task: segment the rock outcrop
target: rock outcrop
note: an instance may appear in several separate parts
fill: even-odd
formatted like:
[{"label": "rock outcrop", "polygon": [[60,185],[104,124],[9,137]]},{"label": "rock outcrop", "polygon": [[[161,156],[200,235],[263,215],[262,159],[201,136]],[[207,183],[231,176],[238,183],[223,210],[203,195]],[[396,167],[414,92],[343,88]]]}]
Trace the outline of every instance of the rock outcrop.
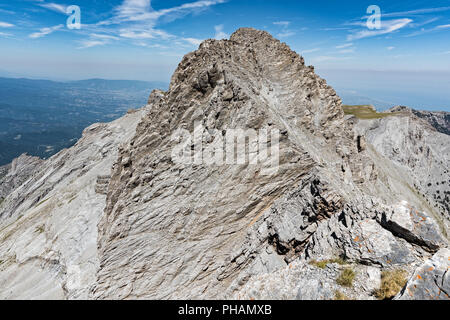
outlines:
[{"label": "rock outcrop", "polygon": [[450,184],[450,136],[441,132],[443,128],[450,128],[447,122],[435,127],[430,119],[443,119],[448,117],[448,113],[442,112],[438,113],[420,112],[403,107],[396,107],[390,110],[393,113],[402,111],[403,116],[396,116],[375,120],[359,121],[355,130],[365,137],[378,153],[389,159],[397,169],[401,168],[412,180],[411,188],[415,189],[419,196],[425,199],[425,205],[435,209],[428,211],[434,211],[442,216],[438,219],[445,221],[447,231],[450,225]]},{"label": "rock outcrop", "polygon": [[11,192],[13,190],[19,187],[35,173],[43,161],[37,157],[28,156],[27,154],[24,154],[12,161],[11,165],[4,166],[0,168],[0,199],[5,199]]},{"label": "rock outcrop", "polygon": [[[206,40],[197,51],[185,56],[174,74],[168,92],[154,91],[148,101],[148,106],[110,124],[99,124],[87,129],[77,145],[45,161],[31,177],[7,196],[0,210],[0,298],[185,299],[334,299],[338,292],[353,299],[375,299],[384,271],[403,270],[410,278],[431,264],[437,270],[422,287],[410,281],[396,299],[430,298],[424,291],[447,292],[444,255],[448,254],[447,225],[448,207],[434,199],[432,188],[426,186],[448,176],[448,136],[438,132],[426,121],[409,114],[364,122],[344,115],[339,96],[297,53],[265,32],[252,29],[239,29],[227,40]],[[223,154],[218,151],[231,141],[232,148]],[[404,293],[412,286],[416,289],[411,295]],[[349,279],[340,279],[345,271]]]},{"label": "rock outcrop", "polygon": [[[97,181],[104,183],[103,177],[109,175],[113,163],[117,157],[117,149],[120,144],[124,143],[134,135],[136,126],[145,111],[141,110],[136,113],[128,115],[109,124],[96,124],[86,129],[82,137],[74,147],[63,151],[45,161],[22,156],[14,162],[10,172],[26,173],[28,177],[20,187],[15,186],[0,206],[0,299],[89,299],[89,291],[96,279],[96,272],[98,268],[97,248],[97,224],[104,210],[106,195],[98,192]],[[12,185],[0,183],[2,188]],[[20,179],[25,176],[19,175]]]}]

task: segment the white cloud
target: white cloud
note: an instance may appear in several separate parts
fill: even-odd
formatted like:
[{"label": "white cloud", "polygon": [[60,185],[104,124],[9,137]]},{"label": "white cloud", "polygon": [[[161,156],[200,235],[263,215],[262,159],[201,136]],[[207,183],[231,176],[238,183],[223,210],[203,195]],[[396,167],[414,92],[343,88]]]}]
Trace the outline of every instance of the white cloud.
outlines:
[{"label": "white cloud", "polygon": [[445,7],[426,8],[414,10],[400,12],[382,13],[382,17],[391,17],[410,16],[419,15],[431,13],[447,11],[450,10],[449,6]]},{"label": "white cloud", "polygon": [[315,52],[320,51],[320,48],[312,48],[314,49],[310,49],[301,51],[302,54],[311,53]]},{"label": "white cloud", "polygon": [[0,36],[3,37],[11,37],[12,35],[13,34],[2,32],[0,32]]},{"label": "white cloud", "polygon": [[0,20],[0,27],[3,28],[9,28],[14,27],[14,25],[6,22],[1,22]]},{"label": "white cloud", "polygon": [[285,38],[290,37],[295,35],[296,33],[293,31],[285,30],[287,31],[282,32],[277,34],[277,37],[281,38]]},{"label": "white cloud", "polygon": [[100,46],[111,43],[112,41],[119,40],[119,38],[118,37],[105,34],[91,33],[89,39],[81,41],[81,46],[77,48],[80,49],[84,49],[93,47]]},{"label": "white cloud", "polygon": [[144,21],[153,26],[157,20],[162,17],[175,14],[179,17],[192,11],[199,10],[226,2],[226,0],[201,0],[166,9],[154,10],[151,6],[151,0],[124,0],[123,3],[114,9],[116,15],[112,20],[103,22],[103,24],[115,24],[127,21],[131,22]]},{"label": "white cloud", "polygon": [[326,31],[335,31],[346,30],[350,30],[350,28],[348,27],[330,27],[326,28],[323,28],[319,30]]},{"label": "white cloud", "polygon": [[33,39],[42,37],[52,33],[64,27],[65,26],[61,24],[53,27],[51,27],[41,28],[39,32],[33,33],[29,35],[30,38],[34,38]]},{"label": "white cloud", "polygon": [[225,33],[223,29],[224,29],[224,25],[217,25],[213,28],[215,28],[215,34],[214,38],[218,40],[227,39],[229,36]]},{"label": "white cloud", "polygon": [[383,20],[381,25],[381,29],[377,30],[362,30],[347,36],[347,41],[351,41],[375,36],[388,34],[401,29],[410,24],[413,20],[406,18],[405,19],[389,20]]},{"label": "white cloud", "polygon": [[354,53],[355,51],[355,49],[353,48],[346,48],[348,49],[343,49],[338,51],[339,54],[343,54]]},{"label": "white cloud", "polygon": [[84,49],[93,47],[97,46],[101,46],[107,44],[108,42],[109,41],[101,40],[87,39],[89,40],[85,40],[81,41],[81,46],[77,48],[80,49]]},{"label": "white cloud", "polygon": [[326,56],[319,56],[312,59],[312,60],[317,63],[329,61],[336,61],[347,60],[351,58],[349,57],[344,57]]},{"label": "white cloud", "polygon": [[279,21],[277,22],[273,22],[274,25],[283,26],[283,27],[287,27],[291,24],[290,23],[289,21]]},{"label": "white cloud", "polygon": [[53,11],[61,13],[66,14],[66,13],[68,6],[60,4],[52,3],[47,3],[43,2],[43,3],[36,4],[39,6]]},{"label": "white cloud", "polygon": [[292,30],[289,30],[290,22],[288,21],[280,21],[276,22],[273,22],[273,24],[281,27],[282,31],[276,35],[279,38],[285,38],[293,36],[297,33]]},{"label": "white cloud", "polygon": [[433,28],[427,29],[423,28],[420,30],[412,33],[406,36],[409,37],[425,34],[427,33],[441,31],[450,28],[450,24],[445,24],[447,25],[440,25]]},{"label": "white cloud", "polygon": [[127,29],[123,28],[125,29],[120,29],[119,33],[120,37],[124,38],[133,39],[154,39],[158,37],[159,38],[168,39],[172,37],[172,36],[164,31],[151,28],[147,30],[139,28],[129,28]]},{"label": "white cloud", "polygon": [[336,46],[337,49],[342,49],[347,48],[353,46],[353,43],[348,43],[344,44]]},{"label": "white cloud", "polygon": [[429,19],[425,21],[419,22],[415,22],[410,24],[411,27],[416,28],[421,27],[428,24],[432,23],[440,19],[438,17],[434,17],[434,18]]},{"label": "white cloud", "polygon": [[7,10],[0,8],[0,12],[10,14],[15,14],[15,12],[13,11]]},{"label": "white cloud", "polygon": [[386,48],[387,50],[391,51],[395,49],[395,47],[394,46],[390,46]]},{"label": "white cloud", "polygon": [[138,32],[130,30],[122,29],[120,32],[120,37],[132,39],[154,39],[155,37],[155,35],[151,32],[146,31]]},{"label": "white cloud", "polygon": [[91,37],[101,39],[114,40],[118,40],[119,38],[115,36],[114,36],[103,34],[91,33],[93,34],[90,34]]},{"label": "white cloud", "polygon": [[[129,40],[137,40],[132,43],[144,43],[148,46],[147,42],[141,42],[144,40],[150,40],[154,41],[163,40],[172,40],[172,44],[177,40],[182,41],[179,43],[188,43],[198,45],[200,40],[187,37],[178,37],[157,28],[157,24],[160,19],[168,19],[173,20],[178,19],[188,14],[200,11],[212,6],[226,2],[228,0],[200,0],[165,9],[156,10],[152,9],[151,0],[124,0],[122,3],[113,9],[113,17],[107,20],[102,21],[96,24],[96,28],[102,26],[103,30],[107,30],[121,38]],[[219,32],[222,37],[224,34]]]},{"label": "white cloud", "polygon": [[199,39],[191,38],[183,38],[181,39],[187,42],[192,45],[197,46],[199,46],[203,41]]}]

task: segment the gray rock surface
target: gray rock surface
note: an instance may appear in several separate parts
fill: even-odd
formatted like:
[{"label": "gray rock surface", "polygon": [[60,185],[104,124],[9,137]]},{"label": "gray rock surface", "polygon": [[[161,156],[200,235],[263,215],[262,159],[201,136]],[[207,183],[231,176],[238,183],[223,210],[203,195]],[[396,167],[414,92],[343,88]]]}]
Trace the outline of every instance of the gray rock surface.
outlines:
[{"label": "gray rock surface", "polygon": [[0,169],[0,199],[5,199],[12,191],[20,186],[34,174],[39,167],[44,161],[36,157],[29,156],[26,154],[24,154],[14,160],[10,165],[2,166]]},{"label": "gray rock surface", "polygon": [[449,273],[450,263],[450,250],[446,248],[437,252],[431,259],[427,261],[416,270],[409,281],[406,286],[398,297],[401,300],[450,300],[450,277]]},{"label": "gray rock surface", "polygon": [[109,124],[96,124],[86,129],[82,137],[73,148],[62,151],[46,161],[21,156],[12,166],[16,172],[29,172],[30,164],[40,164],[32,167],[36,169],[21,186],[15,187],[0,206],[0,299],[88,299],[90,288],[96,280],[96,272],[98,268],[97,248],[97,224],[104,210],[106,195],[97,192],[97,182],[110,172],[113,163],[116,159],[118,146],[134,135],[136,126],[145,111],[141,110],[135,113],[124,117]]},{"label": "gray rock surface", "polygon": [[439,132],[426,120],[417,116],[417,112],[408,109],[396,107],[390,111],[395,112],[404,112],[410,110],[406,115],[389,117],[377,120],[359,121],[356,126],[356,131],[360,134],[365,136],[367,140],[375,149],[379,153],[393,162],[398,171],[400,167],[404,173],[412,179],[411,188],[415,189],[419,196],[423,197],[432,210],[441,215],[440,219],[446,222],[448,230],[450,215],[450,135]]},{"label": "gray rock surface", "polygon": [[[86,129],[82,139],[74,146],[43,162],[35,173],[9,193],[0,207],[0,298],[113,299],[300,299],[311,300],[334,299],[338,291],[352,299],[375,299],[374,292],[380,287],[382,271],[400,269],[412,276],[427,261],[438,261],[440,275],[443,259],[435,257],[448,249],[445,202],[436,201],[428,183],[439,181],[448,173],[448,136],[436,131],[429,123],[411,113],[378,120],[361,121],[344,115],[337,93],[314,73],[314,68],[305,65],[303,58],[265,32],[252,29],[240,29],[227,40],[206,40],[197,51],[185,56],[175,72],[167,92],[153,91],[146,108],[131,112],[111,124],[99,124]],[[231,129],[276,130],[280,131],[279,148],[279,166],[274,169],[269,161],[240,164],[211,165],[204,162],[178,163],[173,160],[173,150],[178,145],[180,128],[193,133],[200,123],[205,129],[197,138],[205,152]],[[355,277],[348,287],[336,281],[344,269],[352,269]],[[428,286],[421,286],[411,298],[426,298]],[[249,143],[237,140],[236,148],[250,148]],[[191,141],[184,147],[196,150]]]}]

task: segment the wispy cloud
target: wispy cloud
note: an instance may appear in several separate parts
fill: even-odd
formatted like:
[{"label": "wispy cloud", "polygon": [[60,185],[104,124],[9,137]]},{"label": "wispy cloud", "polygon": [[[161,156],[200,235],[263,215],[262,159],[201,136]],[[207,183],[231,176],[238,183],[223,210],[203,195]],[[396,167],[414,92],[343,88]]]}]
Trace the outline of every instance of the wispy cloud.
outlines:
[{"label": "wispy cloud", "polygon": [[289,21],[276,21],[278,22],[273,22],[274,25],[283,26],[283,27],[287,27],[291,24],[290,23]]},{"label": "wispy cloud", "polygon": [[447,25],[440,25],[435,28],[437,29],[446,29],[450,28],[450,24],[445,24]]},{"label": "wispy cloud", "polygon": [[296,32],[292,30],[289,30],[290,22],[288,21],[276,21],[278,22],[273,22],[274,25],[281,27],[281,30],[283,30],[276,35],[279,38],[285,38],[293,36],[297,33]]},{"label": "wispy cloud", "polygon": [[445,24],[447,25],[439,25],[432,28],[427,29],[423,28],[420,30],[412,33],[406,36],[407,37],[411,37],[426,34],[432,32],[436,32],[448,29],[450,28],[450,24]]},{"label": "wispy cloud", "polygon": [[90,34],[91,37],[100,39],[111,40],[116,40],[120,39],[118,37],[104,34],[91,33],[93,34]]},{"label": "wispy cloud", "polygon": [[[183,17],[189,14],[201,11],[218,4],[224,3],[228,0],[200,0],[165,9],[153,10],[150,0],[124,0],[121,4],[112,9],[113,16],[105,20],[99,22],[91,29],[100,28],[107,31],[106,33],[116,36],[120,39],[125,40],[133,40],[132,44],[140,43],[138,45],[148,47],[155,44],[158,41],[164,41],[171,40],[174,44],[177,40],[180,45],[190,44],[189,45],[197,45],[202,41],[191,37],[182,37],[176,36],[165,31],[158,27],[159,20],[168,21],[172,21]],[[226,35],[223,31],[223,26],[218,25],[216,31],[216,36],[225,37]]]},{"label": "wispy cloud", "polygon": [[277,34],[277,37],[282,38],[292,37],[292,36],[296,35],[296,32],[288,30],[282,32]]},{"label": "wispy cloud", "polygon": [[424,26],[437,21],[438,20],[440,19],[437,17],[435,17],[421,22],[414,22],[410,24],[411,27],[416,28]]},{"label": "wispy cloud", "polygon": [[383,20],[381,25],[381,29],[377,30],[362,30],[349,35],[348,34],[347,41],[351,41],[365,38],[388,34],[394,32],[403,28],[414,21],[405,17],[404,19],[388,20]]},{"label": "wispy cloud", "polygon": [[347,43],[340,45],[336,46],[337,49],[342,49],[347,48],[353,46],[353,43]]},{"label": "wispy cloud", "polygon": [[1,22],[0,20],[0,27],[3,28],[9,28],[14,27],[14,24],[9,23],[5,22]]},{"label": "wispy cloud", "polygon": [[197,46],[201,44],[203,40],[194,38],[182,38],[181,40],[185,41],[190,44],[193,45]]},{"label": "wispy cloud", "polygon": [[312,48],[314,49],[302,50],[301,53],[303,54],[316,52],[320,51],[320,48]]},{"label": "wispy cloud", "polygon": [[317,63],[329,61],[339,61],[352,59],[349,57],[345,57],[327,56],[319,56],[314,58],[313,57],[313,62]]},{"label": "wispy cloud", "polygon": [[15,14],[15,12],[13,11],[0,8],[0,12],[3,13],[11,14]]},{"label": "wispy cloud", "polygon": [[81,46],[77,48],[79,49],[83,49],[90,48],[98,46],[102,46],[110,43],[113,41],[119,40],[119,37],[114,36],[105,34],[92,33],[89,35],[89,39],[84,40],[80,41]]},{"label": "wispy cloud", "polygon": [[319,30],[326,31],[336,31],[349,30],[352,28],[346,27],[326,27],[328,28],[323,28]]},{"label": "wispy cloud", "polygon": [[98,46],[100,46],[104,45],[108,43],[108,41],[102,40],[89,39],[87,40],[82,40],[81,42],[81,46],[77,48],[79,49],[83,49],[90,48]]},{"label": "wispy cloud", "polygon": [[230,36],[224,32],[224,25],[217,25],[213,28],[215,28],[215,36],[214,38],[218,40],[225,39],[226,39]]},{"label": "wispy cloud", "polygon": [[395,47],[394,46],[390,46],[386,48],[388,51],[391,51],[395,49]]},{"label": "wispy cloud", "polygon": [[343,49],[338,51],[339,54],[344,54],[353,53],[355,52],[355,48],[346,48],[348,49]]},{"label": "wispy cloud", "polygon": [[125,29],[120,29],[119,36],[123,38],[132,39],[141,39],[139,40],[147,39],[154,39],[158,37],[160,38],[164,38],[166,39],[171,37],[171,35],[170,35],[164,31],[160,30],[152,29],[147,30],[143,29],[131,29],[123,28]]},{"label": "wispy cloud", "polygon": [[69,6],[60,4],[52,3],[47,3],[42,1],[42,2],[37,3],[38,6],[57,12],[64,14],[66,14],[66,12],[68,7]]},{"label": "wispy cloud", "polygon": [[445,6],[447,7],[424,8],[415,10],[396,12],[386,13],[382,13],[383,18],[384,17],[400,17],[411,16],[427,14],[432,13],[448,11],[450,10],[450,6]]},{"label": "wispy cloud", "polygon": [[150,0],[124,0],[123,3],[114,9],[115,17],[107,21],[101,22],[104,24],[117,24],[123,22],[132,22],[145,21],[149,24],[154,24],[159,19],[165,16],[176,15],[177,18],[194,11],[202,10],[209,7],[226,2],[228,0],[201,0],[166,9],[157,10],[153,10]]},{"label": "wispy cloud", "polygon": [[50,27],[42,28],[37,32],[30,34],[29,37],[34,39],[42,37],[52,33],[63,28],[65,26],[61,24],[56,26]]}]

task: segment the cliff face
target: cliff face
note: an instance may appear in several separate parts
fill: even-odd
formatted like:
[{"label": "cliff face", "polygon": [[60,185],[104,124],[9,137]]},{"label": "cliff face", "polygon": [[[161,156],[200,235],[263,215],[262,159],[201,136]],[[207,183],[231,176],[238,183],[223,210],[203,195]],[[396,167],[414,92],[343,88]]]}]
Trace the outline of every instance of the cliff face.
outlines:
[{"label": "cliff face", "polygon": [[[14,161],[8,175],[3,179],[8,179],[6,185],[0,182],[0,189],[13,186],[8,181],[14,181],[28,171],[28,178],[19,186],[15,185],[0,206],[0,299],[88,299],[90,286],[95,282],[98,260],[96,251],[97,243],[97,223],[104,210],[106,196],[104,190],[108,185],[112,165],[117,157],[117,147],[134,135],[136,126],[145,111],[141,110],[108,124],[99,124],[91,126],[84,131],[83,136],[75,146],[56,155],[45,161],[23,156]],[[19,172],[20,176],[14,176],[12,172]]]},{"label": "cliff face", "polygon": [[18,158],[13,160],[13,162],[9,165],[4,166],[0,167],[0,199],[4,199],[15,189],[21,186],[24,182],[30,178],[42,163],[43,161],[37,157],[33,157],[23,154]]},{"label": "cliff face", "polygon": [[443,120],[448,117],[448,113],[442,112],[437,113],[413,110],[405,107],[394,107],[391,112],[402,112],[403,116],[388,117],[381,120],[361,121],[357,124],[357,129],[378,152],[391,160],[397,166],[403,168],[414,181],[414,187],[421,195],[425,197],[428,205],[434,208],[436,212],[441,214],[444,221],[449,220],[450,204],[450,135],[443,133],[450,128],[449,123]]},{"label": "cliff face", "polygon": [[[355,299],[372,299],[381,285],[381,272],[402,269],[406,278],[433,264],[434,271],[423,285],[410,282],[398,298],[431,298],[427,291],[439,298],[447,298],[442,292],[449,292],[446,271],[448,208],[435,201],[431,189],[422,187],[448,174],[448,136],[429,129],[429,124],[408,115],[364,122],[344,115],[339,96],[305,64],[303,58],[265,32],[241,28],[228,40],[203,42],[198,51],[186,55],[173,75],[169,91],[153,91],[146,108],[109,124],[90,127],[77,145],[44,162],[37,172],[0,204],[0,237],[0,258],[8,262],[0,265],[0,298],[35,297],[47,286],[48,297],[109,299],[208,298],[333,299],[337,291]],[[344,268],[356,273],[350,287],[337,280]],[[246,156],[241,160],[239,150]]]}]

